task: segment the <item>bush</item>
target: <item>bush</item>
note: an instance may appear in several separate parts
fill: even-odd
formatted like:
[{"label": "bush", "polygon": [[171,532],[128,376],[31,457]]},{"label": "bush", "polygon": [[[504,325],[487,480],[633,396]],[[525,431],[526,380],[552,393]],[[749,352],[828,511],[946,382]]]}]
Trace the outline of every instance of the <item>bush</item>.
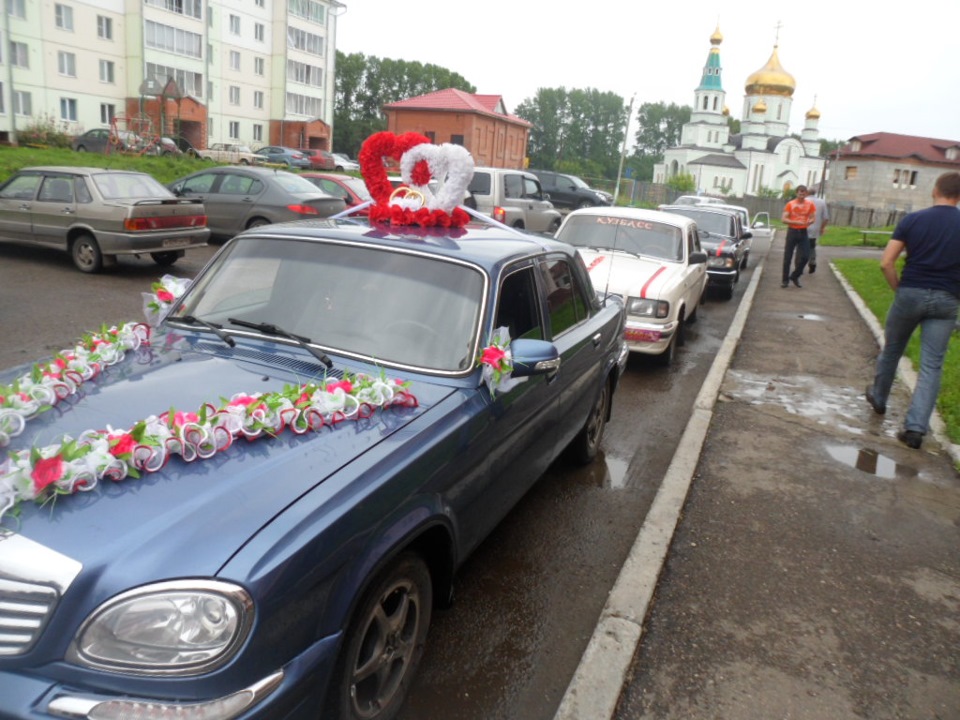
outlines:
[{"label": "bush", "polygon": [[688,173],[679,173],[667,179],[666,185],[672,189],[679,192],[692,192],[696,187],[696,182],[694,176]]},{"label": "bush", "polygon": [[73,137],[62,128],[58,127],[57,121],[51,116],[45,115],[23,128],[17,131],[17,143],[22,146],[39,147],[70,148]]}]

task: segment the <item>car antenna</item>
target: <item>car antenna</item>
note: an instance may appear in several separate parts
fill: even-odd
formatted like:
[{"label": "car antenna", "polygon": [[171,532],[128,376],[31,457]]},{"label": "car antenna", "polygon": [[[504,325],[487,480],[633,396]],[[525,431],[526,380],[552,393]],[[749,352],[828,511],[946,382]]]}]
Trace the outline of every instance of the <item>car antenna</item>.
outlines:
[{"label": "car antenna", "polygon": [[612,257],[616,254],[620,233],[621,235],[621,225],[616,225],[613,247],[612,248],[612,255],[609,263],[606,283],[603,296],[603,306],[605,307],[607,302],[607,298],[609,294],[609,287],[612,273],[612,269],[614,258]]}]

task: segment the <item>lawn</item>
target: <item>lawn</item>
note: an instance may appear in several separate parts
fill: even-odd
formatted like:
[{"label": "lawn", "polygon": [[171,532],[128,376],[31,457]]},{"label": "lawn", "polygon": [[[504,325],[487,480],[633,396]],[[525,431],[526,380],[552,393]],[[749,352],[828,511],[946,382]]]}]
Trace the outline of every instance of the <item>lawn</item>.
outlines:
[{"label": "lawn", "polygon": [[[893,292],[887,284],[879,268],[879,258],[873,259],[837,259],[833,262],[882,325],[893,299]],[[941,388],[938,399],[938,410],[947,428],[947,433],[952,443],[960,443],[960,332],[954,331],[944,363]],[[911,339],[906,354],[917,368],[919,361],[919,331]],[[833,245],[833,235],[845,229],[830,227],[830,242],[825,244]]]}]

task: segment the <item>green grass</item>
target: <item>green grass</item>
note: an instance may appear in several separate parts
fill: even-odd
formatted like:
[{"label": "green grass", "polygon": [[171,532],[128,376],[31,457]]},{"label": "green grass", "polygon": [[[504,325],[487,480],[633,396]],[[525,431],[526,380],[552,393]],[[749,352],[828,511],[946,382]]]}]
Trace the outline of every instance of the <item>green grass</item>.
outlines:
[{"label": "green grass", "polygon": [[[833,262],[882,325],[893,300],[893,292],[889,287],[880,271],[878,259],[837,259]],[[951,339],[944,362],[941,385],[937,406],[940,415],[946,426],[948,436],[953,443],[960,443],[960,332],[955,331]],[[918,368],[920,351],[919,332],[915,332],[908,346],[906,355],[912,362]]]},{"label": "green grass", "polygon": [[[825,235],[818,240],[818,244],[828,246],[853,247],[885,247],[894,228],[890,226],[881,228],[870,228],[871,233],[864,236],[864,229],[852,227],[841,227],[829,226]],[[866,236],[866,242],[863,241]]]}]

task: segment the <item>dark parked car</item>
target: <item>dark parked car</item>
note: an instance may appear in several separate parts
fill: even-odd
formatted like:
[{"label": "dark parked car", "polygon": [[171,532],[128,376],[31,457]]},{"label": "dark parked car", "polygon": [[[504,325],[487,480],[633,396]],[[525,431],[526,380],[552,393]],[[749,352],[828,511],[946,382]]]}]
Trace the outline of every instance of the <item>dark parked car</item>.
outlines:
[{"label": "dark parked car", "polygon": [[[66,434],[80,439],[87,428],[140,428],[139,444],[121,431],[102,460],[117,472],[46,505],[25,501],[3,519],[0,537],[0,714],[6,720],[137,718],[284,720],[311,718],[386,720],[398,713],[422,654],[434,607],[449,601],[455,571],[562,451],[588,463],[598,449],[625,358],[621,303],[599,301],[582,262],[569,245],[500,228],[470,228],[458,232],[375,227],[351,219],[288,224],[247,232],[229,242],[173,305],[145,349],[102,373],[62,411],[39,413],[10,445],[44,482],[75,477],[72,462],[28,452]],[[487,384],[477,358],[502,366],[491,338],[504,327],[512,372]],[[111,457],[139,458],[143,477],[124,481]],[[168,432],[183,440],[147,444]]]},{"label": "dark parked car", "polygon": [[100,168],[46,166],[22,169],[0,185],[0,240],[56,248],[70,253],[77,268],[84,272],[94,273],[116,261],[116,256],[148,254],[161,266],[173,265],[186,249],[205,246],[209,236],[206,213],[201,200],[179,199],[151,176],[144,173]]},{"label": "dark parked car", "polygon": [[181,136],[176,136],[171,138],[172,140],[180,151],[182,153],[194,158],[198,158],[199,156],[198,151],[191,141],[185,137]]},{"label": "dark parked car", "polygon": [[310,159],[300,150],[279,146],[266,146],[257,150],[254,154],[263,158],[263,162],[284,165],[290,168],[306,169],[311,167]]},{"label": "dark parked car", "polygon": [[346,206],[342,199],[333,197],[298,175],[282,170],[249,166],[218,166],[202,170],[174,181],[168,187],[178,197],[201,199],[206,209],[211,236],[216,239],[227,239],[244,230],[268,224],[295,220],[325,218],[342,211]]},{"label": "dark parked car", "polygon": [[613,200],[612,195],[604,191],[593,189],[579,177],[572,175],[542,170],[529,170],[539,178],[544,191],[548,194],[551,202],[558,208],[577,209],[592,207],[612,205]]},{"label": "dark parked car", "polygon": [[740,271],[746,267],[748,258],[752,233],[743,226],[740,215],[735,210],[726,210],[713,205],[665,205],[657,208],[662,211],[686,216],[696,222],[701,245],[708,255],[707,264],[708,286],[716,289],[727,299],[732,298],[735,284],[739,281]]},{"label": "dark parked car", "polygon": [[333,155],[328,151],[317,149],[300,149],[300,152],[306,156],[310,164],[310,168],[314,170],[332,170],[336,169],[336,161]]}]

